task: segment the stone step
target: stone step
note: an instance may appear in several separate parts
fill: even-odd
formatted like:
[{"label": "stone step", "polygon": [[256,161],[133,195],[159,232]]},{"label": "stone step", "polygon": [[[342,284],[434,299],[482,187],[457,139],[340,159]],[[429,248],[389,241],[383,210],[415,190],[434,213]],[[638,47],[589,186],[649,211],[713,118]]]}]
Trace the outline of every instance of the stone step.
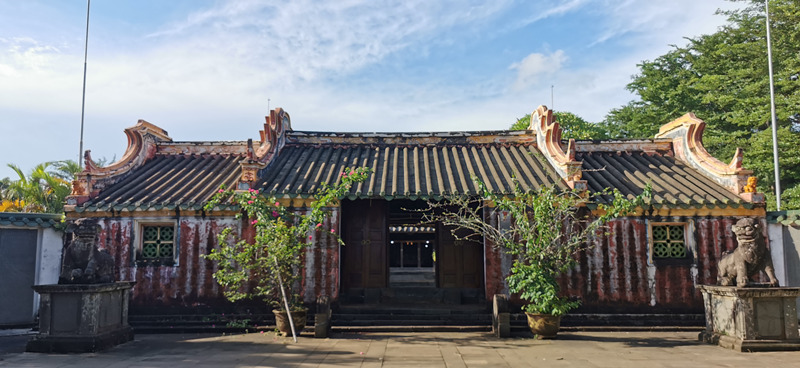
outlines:
[{"label": "stone step", "polygon": [[[692,329],[705,326],[705,319],[703,314],[589,314],[572,313],[562,316],[561,327],[576,327],[589,328],[596,327],[605,329],[610,328],[641,327],[646,329],[656,327],[667,327],[671,328],[686,327]],[[510,316],[510,323],[512,327],[527,328],[527,316],[523,313],[512,313]]]},{"label": "stone step", "polygon": [[462,315],[489,314],[487,307],[481,304],[448,305],[444,304],[425,304],[403,303],[397,303],[395,304],[343,304],[334,310],[334,314],[354,314],[361,315],[380,314],[403,315],[433,315],[437,316],[446,315]]},{"label": "stone step", "polygon": [[407,314],[384,313],[358,314],[352,314],[336,313],[332,314],[333,320],[338,320],[342,321],[351,320],[401,320],[405,319],[428,320],[471,320],[475,319],[486,320],[491,320],[491,315],[487,313],[483,314],[464,313],[460,314],[425,314],[421,313],[415,314]]},{"label": "stone step", "polygon": [[[262,331],[266,332],[275,330],[275,319],[273,313],[267,314],[230,314],[190,315],[186,314],[180,315],[129,315],[129,323],[136,333],[235,333],[258,332]],[[308,314],[307,319],[307,328],[313,328],[314,318],[313,314]]]},{"label": "stone step", "polygon": [[489,325],[484,326],[446,325],[438,326],[424,325],[414,326],[412,325],[402,326],[380,325],[366,326],[338,326],[334,325],[331,332],[340,333],[375,332],[491,332],[491,326]]},{"label": "stone step", "polygon": [[485,319],[483,318],[477,319],[440,320],[418,319],[365,319],[343,320],[334,318],[331,322],[332,326],[446,326],[450,325],[477,326],[491,326],[491,318]]}]

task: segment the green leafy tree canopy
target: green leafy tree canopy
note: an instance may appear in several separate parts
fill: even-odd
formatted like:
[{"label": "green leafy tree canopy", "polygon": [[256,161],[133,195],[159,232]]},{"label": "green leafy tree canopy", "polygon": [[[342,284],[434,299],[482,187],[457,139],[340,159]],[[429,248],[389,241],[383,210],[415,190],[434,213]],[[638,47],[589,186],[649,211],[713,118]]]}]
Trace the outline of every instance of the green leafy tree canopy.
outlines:
[{"label": "green leafy tree canopy", "polygon": [[[553,113],[556,121],[558,122],[562,130],[562,139],[590,140],[593,139],[608,139],[607,129],[604,124],[592,123],[587,121],[581,117],[571,112],[560,112],[554,111]],[[530,125],[531,114],[527,114],[516,121],[510,128],[510,130],[526,130]]]},{"label": "green leafy tree canopy", "polygon": [[[611,110],[604,121],[612,137],[627,138],[649,138],[654,136],[660,126],[688,112],[693,112],[707,123],[704,144],[711,154],[724,160],[731,158],[737,146],[745,149],[744,166],[754,171],[759,180],[759,190],[768,193],[775,190],[770,119],[770,102],[766,39],[765,9],[763,0],[731,0],[744,4],[740,9],[720,12],[727,16],[728,22],[715,33],[687,39],[687,45],[673,47],[669,52],[650,61],[644,61],[639,65],[639,71],[627,86],[638,98],[621,107]],[[792,203],[800,203],[800,156],[793,153],[800,142],[800,55],[798,48],[800,41],[800,4],[795,0],[770,0],[770,11],[774,77],[780,153],[781,179],[787,208],[800,208]],[[767,205],[774,207],[774,200]]]}]

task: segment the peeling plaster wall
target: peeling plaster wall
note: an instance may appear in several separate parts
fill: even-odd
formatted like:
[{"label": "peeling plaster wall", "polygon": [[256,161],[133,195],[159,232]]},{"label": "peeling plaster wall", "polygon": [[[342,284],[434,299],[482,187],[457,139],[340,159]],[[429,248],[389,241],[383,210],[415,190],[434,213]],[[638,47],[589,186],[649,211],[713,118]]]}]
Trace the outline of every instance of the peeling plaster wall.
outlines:
[{"label": "peeling plaster wall", "polygon": [[227,303],[217,283],[211,276],[217,269],[214,263],[201,257],[217,245],[216,236],[226,227],[231,226],[238,227],[241,223],[233,218],[182,217],[169,219],[177,223],[178,259],[175,266],[136,266],[132,256],[138,243],[135,237],[138,232],[135,228],[142,222],[153,223],[164,219],[104,218],[99,221],[102,229],[99,235],[99,247],[108,249],[116,261],[116,269],[119,281],[136,281],[131,300],[132,307],[149,308],[167,307],[190,308],[216,307]]},{"label": "peeling plaster wall", "polygon": [[[584,303],[579,311],[605,313],[609,312],[654,313],[664,312],[697,313],[702,312],[702,298],[695,288],[695,284],[714,284],[716,280],[716,266],[723,251],[735,249],[737,243],[729,227],[739,219],[734,217],[681,217],[657,218],[629,217],[611,221],[609,234],[592,240],[592,247],[578,256],[578,265],[559,279],[564,295],[579,295]],[[176,266],[136,267],[131,256],[136,245],[135,228],[140,222],[152,222],[152,219],[114,218],[101,219],[100,247],[108,249],[114,257],[120,281],[136,281],[131,302],[133,307],[173,307],[192,308],[228,305],[212,275],[216,269],[214,263],[200,257],[216,246],[216,235],[226,226],[240,227],[244,236],[253,236],[249,224],[230,218],[182,217],[169,219],[179,224],[178,247],[178,261]],[[304,256],[301,283],[304,302],[312,303],[320,296],[327,296],[336,302],[340,291],[340,245],[328,230],[340,232],[341,212],[339,208],[331,208],[332,214],[312,236],[313,245],[308,247]],[[689,222],[689,244],[696,255],[696,260],[666,264],[649,262],[648,222]],[[506,279],[512,260],[505,253],[489,244],[484,245],[485,292],[488,301],[495,293],[507,293]],[[496,225],[507,226],[501,216],[486,211],[489,221]]]},{"label": "peeling plaster wall", "polygon": [[[583,303],[578,311],[590,313],[701,313],[703,309],[702,296],[694,286],[698,284],[716,284],[717,264],[723,252],[736,248],[736,241],[730,227],[738,218],[705,217],[701,218],[679,218],[672,217],[655,219],[635,218],[619,218],[609,223],[609,234],[593,239],[591,248],[578,255],[578,264],[571,270],[560,276],[559,281],[563,295],[579,296]],[[691,222],[695,225],[689,227],[689,247],[695,249],[696,259],[692,261],[650,264],[649,259],[648,222]],[[504,261],[502,252],[487,246],[485,250],[486,258],[486,289],[487,301],[493,294],[507,291],[503,280],[510,270],[510,262]]]},{"label": "peeling plaster wall", "polygon": [[333,301],[338,300],[340,284],[340,245],[336,239],[328,230],[332,229],[340,235],[340,217],[341,211],[339,207],[327,209],[332,212],[322,224],[319,229],[310,234],[313,243],[306,250],[302,282],[303,300],[307,303],[313,303],[319,296],[327,296]]},{"label": "peeling plaster wall", "polygon": [[[132,308],[157,310],[161,308],[216,308],[228,305],[217,282],[211,276],[217,269],[215,263],[201,257],[217,246],[217,235],[226,227],[233,226],[241,229],[244,236],[252,239],[253,229],[248,223],[231,218],[172,217],[138,218],[104,218],[99,220],[102,229],[98,237],[98,246],[109,250],[115,261],[119,281],[136,281],[131,300]],[[327,230],[334,229],[337,234],[340,230],[340,208],[331,208],[332,213],[319,230],[313,232],[313,245],[308,247],[304,256],[305,269],[298,271],[302,273],[301,284],[304,302],[312,303],[320,296],[327,296],[334,300],[338,300],[340,266],[339,262],[340,244]],[[138,244],[136,237],[141,223],[155,223],[173,220],[177,225],[178,258],[175,266],[137,266],[132,257]]]}]

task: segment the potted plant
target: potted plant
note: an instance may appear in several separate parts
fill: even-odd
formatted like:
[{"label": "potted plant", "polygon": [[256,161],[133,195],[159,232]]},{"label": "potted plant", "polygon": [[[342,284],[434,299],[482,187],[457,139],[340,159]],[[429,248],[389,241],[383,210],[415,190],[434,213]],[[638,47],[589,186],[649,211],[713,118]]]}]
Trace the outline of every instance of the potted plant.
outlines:
[{"label": "potted plant", "polygon": [[222,286],[225,297],[231,301],[246,299],[261,299],[273,306],[279,331],[285,335],[290,333],[292,323],[297,331],[305,327],[306,311],[303,305],[299,289],[303,255],[306,248],[313,240],[315,232],[325,231],[342,243],[335,229],[323,229],[323,221],[330,213],[324,209],[334,204],[348,192],[353,184],[365,180],[369,173],[369,168],[345,169],[334,186],[324,185],[317,193],[309,209],[302,212],[293,212],[281,204],[276,198],[264,196],[257,190],[237,191],[221,188],[204,207],[208,211],[219,209],[224,203],[240,210],[237,218],[246,220],[253,232],[248,234],[245,230],[240,235],[234,227],[226,227],[218,235],[218,247],[205,257],[218,263],[218,269],[212,276]]},{"label": "potted plant", "polygon": [[[527,315],[532,332],[539,338],[553,338],[559,330],[561,317],[581,303],[561,295],[557,279],[558,275],[576,265],[575,254],[587,247],[587,242],[592,236],[599,235],[606,222],[612,218],[625,215],[644,203],[644,199],[650,196],[651,190],[649,184],[642,193],[633,199],[628,199],[616,190],[592,194],[572,190],[558,191],[554,188],[544,187],[537,190],[525,191],[517,183],[513,195],[501,196],[488,190],[484,184],[473,177],[482,198],[449,197],[444,202],[432,203],[433,211],[428,211],[426,221],[440,221],[444,224],[455,226],[453,234],[457,239],[461,233],[457,229],[467,229],[473,234],[478,234],[513,257],[513,264],[506,279],[511,292],[527,303],[523,308]],[[486,203],[498,218],[497,225],[481,212]],[[595,216],[588,208],[589,204],[598,206]],[[596,201],[602,195],[606,200]]]}]

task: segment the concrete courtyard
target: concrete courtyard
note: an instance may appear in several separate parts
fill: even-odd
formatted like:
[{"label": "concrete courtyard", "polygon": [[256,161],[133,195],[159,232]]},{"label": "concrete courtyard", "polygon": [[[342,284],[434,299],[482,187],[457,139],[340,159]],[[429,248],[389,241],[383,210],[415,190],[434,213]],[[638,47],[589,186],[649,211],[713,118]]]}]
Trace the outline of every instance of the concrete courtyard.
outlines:
[{"label": "concrete courtyard", "polygon": [[557,340],[535,340],[528,337],[522,338],[497,339],[486,333],[383,333],[337,334],[327,340],[302,336],[296,344],[291,339],[277,336],[273,333],[258,333],[230,335],[139,334],[134,341],[100,353],[67,355],[23,353],[24,343],[30,336],[0,336],[0,367],[207,367],[542,367],[771,367],[800,365],[800,352],[740,353],[696,342],[697,332],[561,332]]}]

